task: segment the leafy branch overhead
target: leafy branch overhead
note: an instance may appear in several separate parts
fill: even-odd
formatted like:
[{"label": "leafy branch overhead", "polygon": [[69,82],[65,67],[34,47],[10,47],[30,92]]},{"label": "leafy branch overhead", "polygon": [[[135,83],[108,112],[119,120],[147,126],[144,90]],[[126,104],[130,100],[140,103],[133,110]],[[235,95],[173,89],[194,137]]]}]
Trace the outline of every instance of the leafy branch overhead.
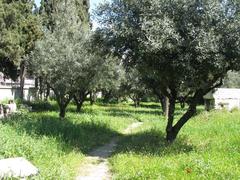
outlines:
[{"label": "leafy branch overhead", "polygon": [[[184,124],[195,114],[197,105],[200,99],[209,91],[221,85],[222,80],[229,70],[240,70],[240,56],[240,14],[240,2],[232,0],[223,1],[213,0],[204,1],[194,0],[175,0],[171,1],[165,0],[155,0],[133,1],[114,0],[112,3],[101,4],[96,12],[96,18],[101,25],[97,32],[102,35],[105,46],[110,47],[115,50],[115,55],[127,57],[124,65],[137,67],[138,71],[145,80],[155,82],[147,85],[152,87],[157,96],[160,92],[169,99],[167,114],[168,121],[166,130],[168,141],[173,141]],[[175,105],[178,99],[189,99],[189,108],[183,116],[174,125],[174,117]]]}]

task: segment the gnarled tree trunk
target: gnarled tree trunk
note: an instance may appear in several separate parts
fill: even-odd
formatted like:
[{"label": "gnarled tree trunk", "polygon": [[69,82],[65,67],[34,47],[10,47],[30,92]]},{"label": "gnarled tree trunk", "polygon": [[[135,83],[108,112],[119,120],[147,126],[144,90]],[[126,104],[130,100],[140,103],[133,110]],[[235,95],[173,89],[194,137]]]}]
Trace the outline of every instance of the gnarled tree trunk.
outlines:
[{"label": "gnarled tree trunk", "polygon": [[48,83],[47,83],[45,95],[44,100],[47,101],[50,94],[50,87]]},{"label": "gnarled tree trunk", "polygon": [[112,92],[110,89],[109,91],[105,90],[101,92],[103,93],[103,99],[104,103],[108,103],[112,97]]},{"label": "gnarled tree trunk", "polygon": [[76,108],[76,112],[80,112],[83,104],[86,99],[86,98],[88,94],[88,92],[87,92],[83,90],[84,91],[78,91],[73,97],[77,107]]},{"label": "gnarled tree trunk", "polygon": [[160,102],[163,114],[166,118],[167,120],[168,108],[169,101],[168,97],[162,94],[159,89],[155,89],[154,87],[153,91],[154,93],[158,98]]},{"label": "gnarled tree trunk", "polygon": [[60,109],[59,116],[61,119],[65,118],[66,110],[66,106],[64,105],[60,105],[59,107]]},{"label": "gnarled tree trunk", "polygon": [[96,101],[96,94],[92,91],[88,94],[90,94],[90,105],[93,105]]},{"label": "gnarled tree trunk", "polygon": [[177,122],[173,127],[173,122],[174,116],[171,114],[175,112],[173,110],[172,112],[173,104],[172,106],[173,101],[170,100],[169,108],[168,123],[166,130],[166,140],[171,143],[172,142],[175,140],[178,134],[181,129],[185,124],[188,120],[196,114],[196,110],[197,104],[199,100],[202,96],[208,92],[209,91],[204,91],[200,90],[196,92],[189,103],[189,106],[187,110],[183,115]]},{"label": "gnarled tree trunk", "polygon": [[141,99],[139,95],[137,94],[132,94],[134,95],[129,95],[130,99],[134,102],[135,109],[136,108],[140,106]]},{"label": "gnarled tree trunk", "polygon": [[159,98],[159,99],[161,106],[163,114],[164,115],[166,115],[166,109],[168,105],[167,97],[163,96],[162,96],[160,97]]},{"label": "gnarled tree trunk", "polygon": [[171,138],[172,134],[173,130],[174,132],[173,128],[173,124],[174,118],[175,106],[176,100],[173,96],[172,98],[166,98],[166,114],[167,120],[166,135],[167,133],[166,137],[167,141],[171,141],[172,137]]},{"label": "gnarled tree trunk", "polygon": [[170,119],[169,118],[169,114],[170,104],[169,99],[166,95],[164,98],[164,105],[162,107],[163,113],[165,116],[166,120]]},{"label": "gnarled tree trunk", "polygon": [[56,96],[57,104],[58,102],[60,113],[59,111],[59,116],[62,120],[63,119],[65,118],[66,110],[67,107],[69,103],[72,99],[73,98],[73,94],[67,94],[69,95],[63,94],[62,94],[52,88]]},{"label": "gnarled tree trunk", "polygon": [[39,99],[42,100],[43,98],[43,88],[44,90],[43,85],[43,78],[41,77],[39,77]]}]

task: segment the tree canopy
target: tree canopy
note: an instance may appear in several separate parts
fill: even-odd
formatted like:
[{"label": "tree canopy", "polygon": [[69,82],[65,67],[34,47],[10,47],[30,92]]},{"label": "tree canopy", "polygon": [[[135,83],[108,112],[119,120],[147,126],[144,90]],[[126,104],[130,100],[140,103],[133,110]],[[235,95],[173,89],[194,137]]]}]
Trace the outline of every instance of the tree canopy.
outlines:
[{"label": "tree canopy", "polygon": [[105,56],[101,52],[101,50],[94,46],[91,42],[91,34],[85,30],[81,21],[79,21],[78,14],[78,7],[74,2],[76,1],[68,1],[57,4],[58,11],[54,14],[54,29],[46,29],[44,38],[36,43],[36,47],[29,59],[29,63],[30,63],[36,76],[43,78],[45,82],[53,91],[56,97],[56,99],[60,108],[60,117],[64,118],[65,114],[65,110],[70,101],[74,98],[77,104],[81,102],[86,94],[104,81],[107,82],[111,79],[110,77],[114,76],[117,72],[118,64],[116,64],[115,58],[111,58],[109,54]]},{"label": "tree canopy", "polygon": [[240,88],[240,75],[239,71],[229,71],[227,74],[226,78],[224,80],[223,87],[230,88]]},{"label": "tree canopy", "polygon": [[[39,12],[43,20],[43,26],[44,26],[50,30],[53,31],[56,25],[56,22],[58,17],[58,13],[61,13],[61,9],[59,12],[59,5],[63,3],[61,1],[51,0],[43,0],[41,1],[41,5],[39,11]],[[88,11],[90,6],[89,1],[90,0],[70,0],[71,4],[73,4],[77,9],[75,13],[74,18],[77,18],[79,23],[81,23],[82,24],[82,28],[89,29],[89,13]]]},{"label": "tree canopy", "polygon": [[40,27],[39,20],[37,15],[33,13],[34,1],[16,1],[0,0],[0,71],[4,73],[6,77],[7,76],[15,80],[17,79],[18,73],[17,71],[21,61],[24,56],[32,51],[34,47],[34,42],[42,36],[42,33]]},{"label": "tree canopy", "polygon": [[[232,0],[223,1],[215,0],[175,0],[171,1],[165,0],[151,0],[137,1],[115,0],[111,3],[102,4],[96,14],[101,25],[98,31],[102,36],[105,44],[115,50],[115,54],[121,56],[127,56],[126,64],[130,66],[134,64],[145,79],[152,79],[157,87],[169,100],[168,122],[166,130],[167,134],[167,140],[171,142],[175,139],[178,133],[185,123],[195,114],[197,104],[200,98],[212,89],[221,85],[224,77],[229,70],[238,70],[240,62],[240,35],[239,2]],[[174,124],[174,114],[176,101],[181,97],[190,98],[189,107],[185,114]]]}]

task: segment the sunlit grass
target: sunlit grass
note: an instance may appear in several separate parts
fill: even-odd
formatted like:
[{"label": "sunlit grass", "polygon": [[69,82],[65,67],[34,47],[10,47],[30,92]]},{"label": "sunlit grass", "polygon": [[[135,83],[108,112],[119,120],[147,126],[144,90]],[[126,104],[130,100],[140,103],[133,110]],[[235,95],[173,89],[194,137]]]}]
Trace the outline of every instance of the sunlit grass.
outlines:
[{"label": "sunlit grass", "polygon": [[[170,145],[165,142],[165,128],[166,122],[158,103],[142,103],[140,107],[136,108],[129,103],[115,104],[99,104],[91,106],[86,102],[81,113],[75,113],[75,107],[72,103],[67,110],[67,114],[65,120],[58,119],[58,108],[55,102],[43,103],[37,103],[33,104],[33,112],[29,113],[25,112],[7,119],[0,124],[0,158],[16,157],[18,156],[25,157],[40,169],[40,175],[35,179],[74,179],[74,178],[83,159],[92,149],[109,141],[112,137],[117,136],[121,137],[121,140],[114,155],[110,158],[111,168],[115,179],[240,179],[240,111],[231,112],[219,111],[205,112],[202,107],[199,108],[198,115],[192,119],[187,124],[182,130],[178,138],[174,144]],[[130,124],[139,121],[143,122],[143,125],[132,131],[132,134],[127,135],[123,135],[122,131]],[[176,120],[184,111],[177,107]]]},{"label": "sunlit grass", "polygon": [[101,107],[96,105],[92,106],[85,105],[83,112],[78,114],[74,112],[74,106],[70,105],[66,118],[63,120],[58,119],[57,105],[52,102],[51,104],[45,103],[36,103],[33,107],[34,112],[25,112],[12,116],[0,123],[0,159],[12,157],[24,157],[32,162],[40,171],[40,175],[35,178],[42,179],[73,179],[75,176],[83,158],[87,155],[87,153],[96,147],[106,143],[114,136],[118,136],[123,129],[136,120],[131,117],[125,117],[114,115],[116,114],[111,115],[111,110],[108,110],[108,107]]},{"label": "sunlit grass", "polygon": [[116,179],[240,179],[240,112],[238,111],[233,112],[219,111],[205,112],[203,111],[194,118],[184,127],[177,140],[174,144],[170,145],[164,141],[164,136],[165,122],[153,120],[151,121],[147,121],[143,127],[139,128],[135,134],[125,137],[120,144],[116,153],[111,159],[112,169]]}]

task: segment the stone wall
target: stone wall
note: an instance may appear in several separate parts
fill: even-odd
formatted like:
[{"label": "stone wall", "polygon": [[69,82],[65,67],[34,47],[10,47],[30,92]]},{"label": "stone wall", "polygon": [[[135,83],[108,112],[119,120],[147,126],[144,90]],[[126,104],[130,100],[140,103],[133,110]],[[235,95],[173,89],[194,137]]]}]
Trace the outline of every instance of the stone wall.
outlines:
[{"label": "stone wall", "polygon": [[[5,86],[0,86],[0,101],[6,100],[10,100],[10,99],[12,100],[20,98],[20,89],[19,87]],[[24,88],[24,99],[27,100],[33,100],[36,94],[36,89],[33,87],[28,87]]]}]

